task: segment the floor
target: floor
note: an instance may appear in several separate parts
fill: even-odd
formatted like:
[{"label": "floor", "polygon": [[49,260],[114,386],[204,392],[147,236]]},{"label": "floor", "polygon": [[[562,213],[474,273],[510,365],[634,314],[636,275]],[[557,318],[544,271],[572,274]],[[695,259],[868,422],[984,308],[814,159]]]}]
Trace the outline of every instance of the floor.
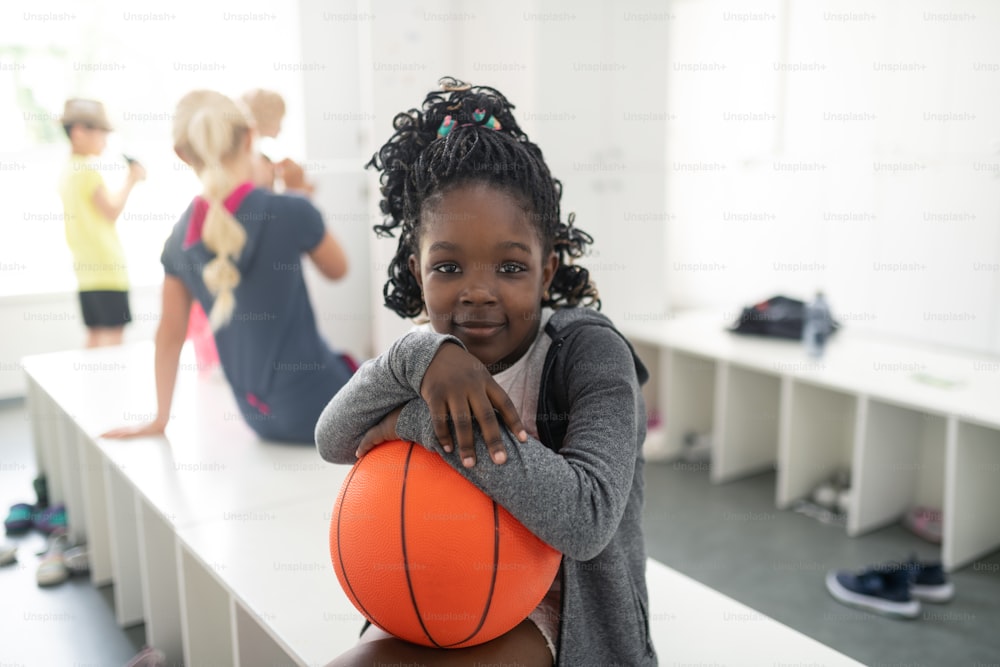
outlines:
[{"label": "floor", "polygon": [[[707,464],[649,463],[646,469],[646,508],[647,548],[650,556],[862,662],[883,667],[1000,667],[1000,551],[953,574],[957,596],[949,605],[926,605],[919,620],[897,621],[838,605],[825,591],[822,578],[830,568],[855,568],[881,561],[903,559],[914,552],[926,560],[935,557],[937,548],[895,525],[858,538],[847,538],[842,527],[825,524],[805,515],[775,509],[773,472],[720,486],[709,483]],[[35,585],[36,552],[44,546],[44,537],[34,532],[25,536],[7,538],[19,547],[17,563],[0,568],[0,598],[8,603],[0,615],[0,665],[103,667],[122,667],[144,644],[143,626],[121,630],[115,622],[111,587],[95,589],[86,578],[73,579],[57,587],[42,589]],[[16,502],[33,500],[34,459],[23,401],[0,401],[0,505],[4,509]],[[661,664],[670,665],[669,656],[661,656]]]},{"label": "floor", "polygon": [[919,619],[896,620],[843,606],[826,593],[823,576],[831,569],[859,569],[869,564],[904,559],[914,553],[923,561],[937,558],[940,550],[897,524],[856,538],[847,538],[844,527],[827,524],[793,511],[776,510],[774,503],[775,476],[773,472],[722,485],[711,485],[708,464],[676,463],[647,464],[646,473],[646,522],[647,550],[652,557],[867,665],[886,667],[998,667],[1000,656],[1000,551],[952,574],[956,599],[945,605],[924,604]]}]

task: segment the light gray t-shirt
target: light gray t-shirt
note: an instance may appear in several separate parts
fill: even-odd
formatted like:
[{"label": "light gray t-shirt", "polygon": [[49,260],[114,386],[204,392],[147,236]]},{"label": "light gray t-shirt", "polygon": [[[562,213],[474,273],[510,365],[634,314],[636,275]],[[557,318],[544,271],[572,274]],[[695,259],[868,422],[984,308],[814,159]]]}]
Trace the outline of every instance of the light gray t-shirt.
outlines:
[{"label": "light gray t-shirt", "polygon": [[552,342],[550,337],[545,334],[544,328],[552,314],[552,309],[542,309],[539,327],[535,340],[525,354],[510,367],[494,375],[493,379],[505,390],[520,414],[523,425],[529,434],[535,438],[539,437],[536,420],[538,404],[538,396],[545,359]]}]

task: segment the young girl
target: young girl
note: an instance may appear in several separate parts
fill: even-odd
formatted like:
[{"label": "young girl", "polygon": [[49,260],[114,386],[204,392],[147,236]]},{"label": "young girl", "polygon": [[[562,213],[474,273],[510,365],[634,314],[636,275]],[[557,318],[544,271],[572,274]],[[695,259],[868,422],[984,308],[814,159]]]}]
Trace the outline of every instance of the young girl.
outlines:
[{"label": "young girl", "polygon": [[184,342],[193,298],[202,304],[214,331],[221,364],[246,423],[264,439],[312,443],[315,423],[324,406],[349,378],[355,368],[351,359],[330,349],[319,334],[302,274],[301,256],[306,253],[325,277],[337,280],[345,274],[348,262],[341,247],[326,229],[319,211],[304,197],[274,194],[251,186],[253,121],[243,107],[215,91],[194,91],[180,100],[174,116],[174,148],[178,156],[195,170],[204,186],[204,193],[188,206],[165,245],[161,260],[165,271],[162,313],[156,336],[157,417],[152,423],[108,432],[110,438],[163,433],[168,420],[181,348]]},{"label": "young girl", "polygon": [[403,317],[425,316],[430,323],[398,339],[386,353],[366,363],[327,407],[317,425],[316,438],[321,455],[330,462],[350,464],[380,443],[399,438],[424,444],[501,504],[535,534],[564,554],[561,567],[540,607],[507,634],[472,648],[442,650],[413,645],[367,625],[357,645],[332,663],[338,666],[400,661],[438,665],[507,664],[534,665],[618,664],[636,666],[657,664],[648,629],[644,540],[641,525],[645,409],[639,387],[647,372],[607,318],[586,305],[600,305],[586,270],[570,262],[583,254],[590,237],[560,220],[561,184],[551,176],[540,151],[517,126],[510,103],[496,90],[444,79],[444,93],[430,92],[421,109],[396,115],[393,135],[369,163],[380,170],[385,220],[375,231],[389,234],[398,229],[400,242],[384,289],[386,305]]},{"label": "young girl", "polygon": [[[312,183],[307,180],[301,166],[287,157],[275,163],[266,154],[259,152],[254,155],[254,181],[257,186],[275,190],[275,180],[280,179],[284,191],[297,193],[306,196],[312,195],[315,189]],[[284,100],[278,92],[257,88],[243,94],[240,99],[247,107],[254,118],[258,137],[262,139],[276,139],[281,131],[286,109]]]}]

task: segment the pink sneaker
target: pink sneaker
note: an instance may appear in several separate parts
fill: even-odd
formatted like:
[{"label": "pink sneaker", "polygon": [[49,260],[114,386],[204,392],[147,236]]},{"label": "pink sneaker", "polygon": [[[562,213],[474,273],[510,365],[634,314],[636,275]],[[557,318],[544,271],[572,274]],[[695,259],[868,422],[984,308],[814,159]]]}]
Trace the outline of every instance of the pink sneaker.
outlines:
[{"label": "pink sneaker", "polygon": [[161,651],[152,647],[147,646],[130,660],[125,667],[165,667],[167,663],[165,654]]},{"label": "pink sneaker", "polygon": [[910,509],[904,516],[903,521],[904,526],[923,539],[936,544],[940,544],[942,540],[942,511],[938,509],[919,506]]}]

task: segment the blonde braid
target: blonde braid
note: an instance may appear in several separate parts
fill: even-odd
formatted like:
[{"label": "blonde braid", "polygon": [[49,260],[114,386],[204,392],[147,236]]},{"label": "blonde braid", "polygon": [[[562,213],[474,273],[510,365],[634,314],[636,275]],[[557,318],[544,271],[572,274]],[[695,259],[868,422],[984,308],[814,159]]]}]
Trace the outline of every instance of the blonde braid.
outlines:
[{"label": "blonde braid", "polygon": [[212,91],[195,91],[181,100],[175,119],[175,150],[195,168],[204,187],[203,195],[209,204],[202,232],[202,241],[216,256],[205,265],[202,274],[206,287],[215,297],[215,302],[209,314],[209,322],[214,331],[229,323],[235,308],[235,291],[241,278],[236,262],[246,242],[246,233],[243,227],[225,207],[223,201],[225,197],[237,184],[236,179],[225,167],[225,161],[235,155],[250,128],[244,113],[231,99]]}]

